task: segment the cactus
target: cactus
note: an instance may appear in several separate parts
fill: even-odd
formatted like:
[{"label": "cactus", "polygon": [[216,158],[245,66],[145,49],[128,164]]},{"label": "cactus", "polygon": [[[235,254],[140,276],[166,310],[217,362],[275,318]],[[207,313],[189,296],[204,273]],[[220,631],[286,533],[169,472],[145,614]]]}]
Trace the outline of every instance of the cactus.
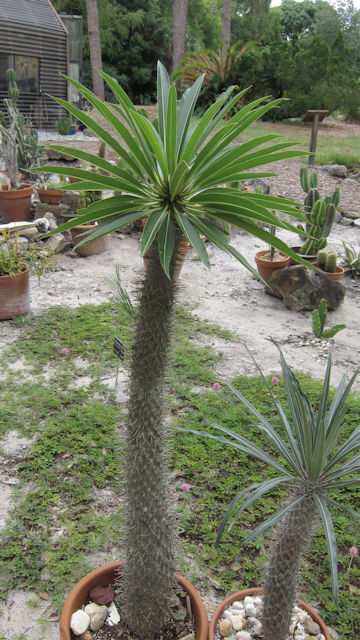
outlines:
[{"label": "cactus", "polygon": [[321,249],[317,254],[317,262],[320,269],[326,272],[331,273],[335,273],[337,264],[337,255],[335,251],[331,251],[327,252]]},{"label": "cactus", "polygon": [[[306,194],[304,201],[304,213],[308,220],[304,229],[303,225],[298,225],[300,239],[303,243],[300,249],[300,254],[305,255],[315,254],[326,246],[327,242],[326,238],[329,236],[336,216],[336,208],[340,199],[340,191],[337,187],[332,195],[327,197],[322,200],[317,186],[318,182],[318,175],[314,171],[309,178],[308,171],[303,166],[300,170],[300,179],[302,187]],[[305,231],[310,234],[313,238],[304,240],[302,233],[300,233]]]},{"label": "cactus", "polygon": [[325,324],[327,315],[327,304],[325,299],[321,299],[318,309],[314,309],[312,316],[312,325],[313,331],[316,337],[321,338],[330,338],[334,336],[341,330],[345,329],[346,325],[342,324],[340,325],[336,325],[329,329],[324,329]]}]

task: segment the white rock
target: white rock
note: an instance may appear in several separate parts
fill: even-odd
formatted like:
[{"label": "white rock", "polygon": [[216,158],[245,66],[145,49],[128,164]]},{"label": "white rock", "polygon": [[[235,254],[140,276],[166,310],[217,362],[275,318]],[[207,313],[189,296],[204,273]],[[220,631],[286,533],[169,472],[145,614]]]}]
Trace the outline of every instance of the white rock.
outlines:
[{"label": "white rock", "polygon": [[232,634],[233,628],[230,619],[222,619],[219,624],[219,632],[222,637],[226,637]]},{"label": "white rock", "polygon": [[228,619],[232,617],[233,613],[232,609],[228,609],[224,611],[222,615],[223,618]]},{"label": "white rock", "polygon": [[82,635],[89,628],[90,622],[90,616],[82,610],[76,610],[72,615],[70,623],[70,628],[73,633],[78,636]]},{"label": "white rock", "polygon": [[108,608],[104,605],[100,605],[96,603],[92,602],[85,606],[84,611],[89,615],[90,619],[90,628],[92,631],[96,631],[100,629],[103,625],[108,615]]},{"label": "white rock", "polygon": [[252,640],[250,633],[249,633],[245,631],[240,631],[236,633],[236,639],[239,640]]},{"label": "white rock", "polygon": [[234,631],[239,631],[245,628],[246,622],[245,618],[240,614],[241,615],[235,615],[231,616],[230,620]]},{"label": "white rock", "polygon": [[256,606],[252,603],[247,603],[245,606],[245,613],[246,617],[252,617],[256,616],[257,612]]},{"label": "white rock", "polygon": [[245,596],[244,601],[245,608],[247,604],[249,604],[253,605],[254,603],[254,598],[251,596]]},{"label": "white rock", "polygon": [[252,630],[253,636],[257,637],[261,637],[263,634],[263,630],[261,622],[258,622],[253,628]]},{"label": "white rock", "polygon": [[110,606],[108,608],[108,612],[107,623],[111,626],[118,624],[120,620],[120,616],[114,602],[111,602]]},{"label": "white rock", "polygon": [[242,611],[244,608],[244,603],[241,601],[234,601],[232,605],[232,609],[234,609],[236,611]]},{"label": "white rock", "polygon": [[320,628],[318,624],[309,616],[307,616],[303,622],[304,628],[307,633],[315,636],[320,632]]},{"label": "white rock", "polygon": [[262,605],[262,599],[263,601],[262,597],[258,596],[254,597],[254,603],[257,607],[258,606]]}]

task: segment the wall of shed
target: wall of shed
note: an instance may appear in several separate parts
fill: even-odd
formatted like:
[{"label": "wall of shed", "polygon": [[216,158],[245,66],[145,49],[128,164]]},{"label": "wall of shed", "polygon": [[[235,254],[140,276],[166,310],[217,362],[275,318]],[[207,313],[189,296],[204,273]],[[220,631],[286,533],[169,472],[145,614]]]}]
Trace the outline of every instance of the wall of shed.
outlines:
[{"label": "wall of shed", "polygon": [[[0,54],[9,54],[35,57],[39,59],[39,72],[40,80],[38,93],[28,93],[20,92],[18,105],[21,112],[30,117],[33,126],[37,128],[54,129],[56,119],[66,112],[45,94],[50,94],[65,99],[67,98],[67,82],[61,75],[68,72],[68,53],[67,34],[62,30],[57,33],[38,30],[23,24],[5,24],[0,21]],[[1,110],[6,92],[0,90],[0,108]]]}]

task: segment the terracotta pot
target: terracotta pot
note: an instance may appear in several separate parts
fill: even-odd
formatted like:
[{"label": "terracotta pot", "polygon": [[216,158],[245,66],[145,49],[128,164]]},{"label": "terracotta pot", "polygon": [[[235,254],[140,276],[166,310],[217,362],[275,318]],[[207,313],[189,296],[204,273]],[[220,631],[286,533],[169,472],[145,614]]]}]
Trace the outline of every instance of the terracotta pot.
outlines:
[{"label": "terracotta pot", "polygon": [[[320,269],[324,275],[325,275],[331,280],[337,280],[341,279],[344,275],[345,271],[344,270],[341,266],[337,265],[336,268],[336,272],[327,272]],[[319,268],[316,260],[313,264],[317,267]]]},{"label": "terracotta pot", "polygon": [[272,260],[263,258],[270,253],[269,249],[256,252],[255,259],[258,271],[264,280],[268,281],[273,271],[284,268],[289,265],[290,259],[285,253],[279,251],[280,255],[283,256],[283,259],[278,259]]},{"label": "terracotta pot", "polygon": [[0,276],[0,320],[10,319],[16,316],[22,315],[26,313],[30,310],[30,290],[29,269],[25,268],[22,272],[14,276]]},{"label": "terracotta pot", "polygon": [[72,243],[78,254],[84,257],[101,253],[107,249],[108,245],[108,240],[107,236],[104,236],[78,248],[75,246],[83,240],[84,240],[84,236],[81,236],[81,234],[87,231],[94,230],[94,225],[80,225],[71,229]]},{"label": "terracotta pot", "polygon": [[11,222],[26,221],[30,221],[31,203],[31,197],[34,191],[33,185],[25,183],[20,186],[20,189],[0,191],[0,215],[3,223],[6,224]]},{"label": "terracotta pot", "polygon": [[37,190],[40,201],[40,202],[44,203],[53,204],[59,204],[63,198],[64,192],[65,191],[53,189],[39,189]]},{"label": "terracotta pot", "polygon": [[[115,578],[119,569],[123,566],[124,562],[112,562],[97,569],[86,575],[72,590],[66,599],[60,617],[60,640],[71,640],[70,623],[72,614],[84,604],[88,598],[90,590],[95,586],[99,585],[104,586],[114,583]],[[208,640],[208,619],[205,607],[199,595],[195,589],[186,579],[175,573],[174,576],[180,587],[187,593],[190,598],[192,611],[195,620],[196,632],[196,640]]]},{"label": "terracotta pot", "polygon": [[[311,263],[315,263],[317,256],[316,254],[301,254],[300,251],[301,247],[299,246],[295,246],[297,247],[291,247],[294,252],[299,254],[299,256],[305,260],[306,260]],[[302,264],[292,258],[290,258],[290,265],[293,265]]]},{"label": "terracotta pot", "polygon": [[[224,611],[232,605],[234,601],[241,601],[247,596],[251,596],[262,595],[263,591],[261,588],[250,588],[234,593],[223,601],[216,609],[211,620],[209,631],[209,640],[215,640],[215,631],[218,623]],[[307,604],[298,598],[295,603],[302,609],[308,613],[311,617],[320,627],[321,632],[326,640],[331,640],[330,634],[324,622],[317,612]]]}]

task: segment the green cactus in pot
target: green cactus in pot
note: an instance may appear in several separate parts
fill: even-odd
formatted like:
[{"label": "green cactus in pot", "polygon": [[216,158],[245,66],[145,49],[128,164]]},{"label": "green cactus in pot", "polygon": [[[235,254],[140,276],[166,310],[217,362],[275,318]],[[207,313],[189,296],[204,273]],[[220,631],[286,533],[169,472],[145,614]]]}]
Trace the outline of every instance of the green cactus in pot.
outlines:
[{"label": "green cactus in pot", "polygon": [[330,233],[336,217],[336,208],[339,203],[340,197],[340,191],[337,187],[331,196],[327,196],[322,201],[318,187],[318,175],[315,171],[309,176],[307,168],[303,167],[300,170],[300,179],[302,187],[306,194],[304,201],[304,210],[307,220],[306,226],[298,225],[300,240],[304,240],[303,234],[305,230],[312,237],[305,240],[300,249],[300,255],[314,255],[327,245],[327,238]]},{"label": "green cactus in pot", "polygon": [[221,523],[217,539],[219,544],[230,517],[229,531],[240,514],[272,491],[280,488],[287,490],[287,497],[278,510],[241,541],[245,544],[270,528],[276,526],[275,539],[270,552],[264,587],[262,625],[265,640],[287,640],[302,560],[320,523],[323,527],[326,538],[330,565],[333,597],[338,604],[338,584],[336,538],[331,512],[332,507],[342,508],[356,518],[360,518],[360,513],[353,510],[346,505],[346,497],[341,495],[347,487],[360,485],[360,478],[357,474],[360,470],[360,426],[358,421],[349,434],[350,419],[345,416],[347,398],[360,369],[357,369],[348,382],[346,373],[342,378],[330,403],[329,399],[332,358],[329,354],[319,403],[316,407],[304,393],[297,379],[287,364],[279,347],[281,367],[287,396],[288,412],[280,403],[271,390],[264,376],[264,382],[272,399],[282,429],[274,428],[270,423],[244,395],[230,384],[225,383],[232,395],[230,399],[221,395],[233,405],[237,401],[240,414],[263,434],[266,448],[262,449],[238,432],[208,421],[208,425],[212,427],[212,433],[202,431],[184,430],[230,446],[261,461],[279,473],[276,477],[258,482],[240,490],[231,503]]},{"label": "green cactus in pot", "polygon": [[[64,100],[56,98],[57,102],[91,130],[119,157],[120,163],[112,164],[105,159],[75,148],[65,148],[67,154],[84,161],[94,168],[87,170],[71,167],[43,167],[39,170],[81,179],[78,183],[66,185],[66,189],[84,192],[109,190],[116,194],[78,211],[77,217],[58,228],[56,233],[84,223],[99,222],[81,243],[89,242],[142,218],[147,220],[140,243],[141,256],[147,255],[147,265],[141,285],[131,365],[129,411],[126,439],[126,471],[125,475],[126,515],[125,567],[123,577],[123,592],[127,621],[132,632],[144,638],[157,633],[169,615],[175,562],[175,537],[166,463],[167,430],[164,423],[164,390],[177,284],[174,275],[178,250],[185,236],[207,268],[211,266],[202,236],[236,259],[256,275],[256,271],[229,242],[228,235],[215,224],[221,222],[242,229],[296,258],[296,254],[281,240],[258,226],[259,221],[296,232],[296,228],[276,216],[272,211],[281,211],[305,222],[305,218],[291,201],[258,193],[246,193],[226,185],[253,177],[273,175],[253,170],[263,164],[302,154],[289,149],[286,143],[267,144],[278,136],[262,136],[244,143],[236,143],[238,136],[251,124],[279,102],[258,99],[231,115],[232,109],[243,93],[231,87],[220,96],[194,125],[192,118],[203,80],[199,78],[178,101],[176,92],[163,65],[159,62],[157,86],[158,118],[153,122],[137,110],[119,84],[107,74],[101,73],[118,102],[109,106],[75,80],[70,81],[98,113],[96,120]],[[105,117],[107,128],[101,127],[97,122]],[[61,145],[52,145],[56,150],[65,150]]]}]

